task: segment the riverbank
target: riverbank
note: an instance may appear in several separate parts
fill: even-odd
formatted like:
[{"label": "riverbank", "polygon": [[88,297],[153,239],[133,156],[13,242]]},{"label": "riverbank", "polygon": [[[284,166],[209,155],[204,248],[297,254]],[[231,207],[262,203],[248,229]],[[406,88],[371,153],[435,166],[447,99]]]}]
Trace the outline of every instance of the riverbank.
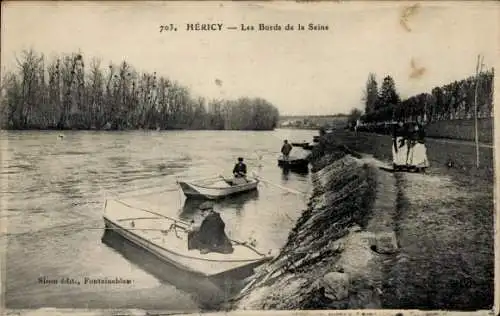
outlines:
[{"label": "riverbank", "polygon": [[[428,174],[390,173],[378,169],[381,160],[357,154],[352,148],[382,159],[386,153],[375,143],[364,143],[362,139],[345,131],[345,135],[329,135],[322,138],[319,148],[313,152],[313,191],[308,207],[296,223],[279,255],[270,263],[260,268],[243,291],[231,301],[231,309],[356,309],[363,308],[475,310],[491,308],[493,303],[493,271],[494,267],[493,232],[493,192],[487,168],[475,170],[464,168],[447,169],[440,166],[433,167]],[[431,164],[442,161],[446,156],[460,157],[459,153],[450,151],[446,153],[429,153]]]},{"label": "riverbank", "polygon": [[395,182],[368,162],[346,155],[340,158],[332,154],[328,154],[316,161],[313,177],[314,190],[309,205],[297,222],[280,254],[269,264],[258,271],[249,284],[233,302],[234,309],[335,309],[358,308],[381,308],[380,294],[383,274],[381,262],[396,251],[397,245],[394,236],[393,214],[383,211],[387,208],[394,210],[396,202]]}]

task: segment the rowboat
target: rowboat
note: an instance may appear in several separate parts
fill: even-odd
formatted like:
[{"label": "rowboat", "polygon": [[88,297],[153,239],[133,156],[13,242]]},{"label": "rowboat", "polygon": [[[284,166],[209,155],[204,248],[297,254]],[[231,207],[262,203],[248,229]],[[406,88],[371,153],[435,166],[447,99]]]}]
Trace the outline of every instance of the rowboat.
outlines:
[{"label": "rowboat", "polygon": [[311,150],[318,144],[316,143],[303,142],[301,143],[290,143],[295,147],[299,147],[305,150]]},{"label": "rowboat", "polygon": [[211,252],[202,255],[199,250],[195,249],[188,250],[188,244],[187,240],[189,224],[180,220],[165,216],[160,213],[139,207],[128,201],[110,199],[105,202],[103,219],[107,230],[111,230],[132,243],[158,258],[163,262],[170,264],[184,271],[197,276],[207,278],[216,278],[228,274],[232,274],[257,267],[272,258],[271,254],[266,255],[246,243],[232,240],[234,252],[227,254]]},{"label": "rowboat", "polygon": [[303,149],[307,150],[311,150],[319,144],[317,143],[308,143],[308,144],[302,147]]},{"label": "rowboat", "polygon": [[291,145],[295,147],[300,147],[304,148],[304,147],[309,145],[309,143],[307,142],[292,142]]},{"label": "rowboat", "polygon": [[179,181],[178,183],[186,197],[200,197],[213,200],[240,193],[256,190],[259,182],[259,180],[254,178],[247,178],[246,181],[241,184],[232,184],[230,180],[226,180],[223,176],[215,176],[196,180],[188,181]]},{"label": "rowboat", "polygon": [[288,156],[290,157],[286,158],[282,155],[280,155],[278,159],[278,166],[283,167],[285,167],[293,169],[307,169],[308,167],[309,162],[307,158],[303,158],[292,156]]}]

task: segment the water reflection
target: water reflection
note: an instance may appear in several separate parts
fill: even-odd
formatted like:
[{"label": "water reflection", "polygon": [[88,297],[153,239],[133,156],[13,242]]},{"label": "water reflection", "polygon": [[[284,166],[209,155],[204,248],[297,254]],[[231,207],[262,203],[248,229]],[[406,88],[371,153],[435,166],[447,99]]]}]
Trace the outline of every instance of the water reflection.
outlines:
[{"label": "water reflection", "polygon": [[309,171],[309,166],[293,166],[285,164],[281,166],[282,172],[282,179],[288,179],[288,176],[290,172],[291,172],[304,176],[308,175]]},{"label": "water reflection", "polygon": [[173,285],[177,288],[192,295],[199,302],[199,307],[203,310],[215,310],[231,295],[241,289],[244,284],[242,279],[234,277],[214,278],[210,278],[190,273],[162,260],[132,243],[115,232],[106,229],[102,237],[102,242],[132,263],[153,276],[163,283]]},{"label": "water reflection", "polygon": [[289,168],[282,168],[282,180],[289,180],[289,176],[290,170]]},{"label": "water reflection", "polygon": [[[229,198],[213,202],[218,211],[223,212],[227,211],[236,212],[236,215],[240,213],[244,208],[247,203],[258,200],[259,194],[258,190],[248,192],[232,196]],[[186,198],[183,207],[179,216],[180,220],[189,221],[193,220],[201,214],[200,205],[208,200],[200,199]]]},{"label": "water reflection", "polygon": [[232,209],[238,212],[244,209],[245,205],[250,202],[258,200],[259,196],[259,192],[258,190],[254,190],[243,194],[237,195],[229,199],[221,200],[220,205],[223,209],[228,208],[228,209]]}]

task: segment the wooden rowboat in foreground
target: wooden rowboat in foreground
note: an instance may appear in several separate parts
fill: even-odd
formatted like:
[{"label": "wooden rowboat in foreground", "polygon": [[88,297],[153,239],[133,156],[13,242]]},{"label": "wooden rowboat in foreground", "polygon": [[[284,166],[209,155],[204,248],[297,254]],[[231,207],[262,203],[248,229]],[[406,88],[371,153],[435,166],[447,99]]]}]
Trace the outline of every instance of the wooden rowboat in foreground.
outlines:
[{"label": "wooden rowboat in foreground", "polygon": [[259,180],[252,178],[247,178],[247,182],[242,184],[230,184],[229,181],[220,176],[215,176],[197,180],[187,181],[179,181],[178,183],[186,196],[187,197],[198,198],[217,199],[236,194],[256,190],[259,182]]},{"label": "wooden rowboat in foreground", "polygon": [[104,213],[103,217],[106,229],[111,230],[136,245],[157,257],[162,261],[173,265],[185,271],[204,277],[217,277],[229,273],[233,274],[245,270],[252,269],[271,259],[272,255],[265,255],[249,245],[236,241],[232,241],[234,251],[230,254],[217,253],[213,252],[202,254],[196,249],[188,250],[187,234],[189,225],[182,221],[167,217],[155,212],[132,205],[128,202],[117,200],[106,200]]}]

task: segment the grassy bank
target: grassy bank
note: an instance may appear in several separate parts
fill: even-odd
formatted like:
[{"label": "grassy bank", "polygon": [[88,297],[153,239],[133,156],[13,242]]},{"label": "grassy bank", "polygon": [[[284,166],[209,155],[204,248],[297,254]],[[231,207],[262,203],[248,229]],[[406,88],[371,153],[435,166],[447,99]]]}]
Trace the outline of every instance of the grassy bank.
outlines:
[{"label": "grassy bank", "polygon": [[[397,173],[393,175],[396,180],[398,192],[397,212],[395,218],[395,228],[400,250],[397,256],[388,262],[384,267],[385,273],[382,300],[382,306],[386,308],[407,309],[407,308],[464,310],[487,309],[492,308],[494,287],[493,278],[494,265],[493,178],[493,149],[483,147],[480,152],[482,164],[479,169],[475,167],[475,147],[468,144],[428,140],[426,144],[431,167],[426,174]],[[391,161],[391,137],[363,133],[357,134],[342,131],[322,139],[322,145],[317,155],[337,147],[346,145],[359,152],[370,154],[381,160]],[[451,168],[446,165],[448,161],[454,162]]]},{"label": "grassy bank", "polygon": [[[458,119],[456,120],[443,120],[430,123],[426,127],[426,133],[428,137],[445,138],[471,141],[475,141],[475,124],[474,119]],[[479,141],[485,143],[493,144],[493,133],[494,129],[492,116],[487,118],[478,118],[478,133]]]}]

